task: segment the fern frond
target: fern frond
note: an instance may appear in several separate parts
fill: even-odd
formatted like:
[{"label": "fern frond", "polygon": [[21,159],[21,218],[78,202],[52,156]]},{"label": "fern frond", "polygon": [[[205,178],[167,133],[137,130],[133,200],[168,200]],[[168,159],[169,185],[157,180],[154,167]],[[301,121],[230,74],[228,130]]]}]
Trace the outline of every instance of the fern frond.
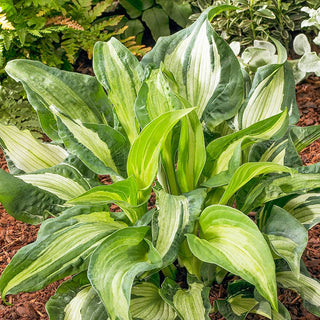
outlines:
[{"label": "fern frond", "polygon": [[87,9],[87,10],[91,9],[92,4],[92,0],[72,0],[72,1],[77,8],[82,9]]},{"label": "fern frond", "polygon": [[4,31],[3,33],[2,31],[2,36],[4,47],[7,50],[9,50],[14,36],[12,33],[13,32],[8,31]]},{"label": "fern frond", "polygon": [[3,52],[4,54],[4,44],[2,40],[0,40],[0,68],[1,70],[4,66],[5,62],[5,58]]},{"label": "fern frond", "polygon": [[4,14],[0,14],[0,25],[1,29],[6,30],[12,30],[16,29],[14,27],[7,19],[6,13],[2,13]]},{"label": "fern frond", "polygon": [[97,3],[94,7],[90,12],[91,12],[90,16],[92,16],[94,20],[105,12],[109,12],[114,10],[117,4],[116,3],[114,0],[107,0],[105,1],[104,1]]},{"label": "fern frond", "polygon": [[32,35],[39,38],[43,37],[42,33],[41,35],[41,30],[35,30],[29,29],[28,32]]},{"label": "fern frond", "polygon": [[140,45],[136,43],[135,36],[131,36],[127,38],[120,41],[134,54],[134,55],[141,58],[148,52],[152,49],[151,47],[147,47],[144,45]]},{"label": "fern frond", "polygon": [[70,19],[72,18],[69,17],[58,16],[51,18],[47,21],[46,25],[54,24],[55,25],[67,26],[69,28],[76,30],[84,30],[84,28],[79,24],[75,21]]}]

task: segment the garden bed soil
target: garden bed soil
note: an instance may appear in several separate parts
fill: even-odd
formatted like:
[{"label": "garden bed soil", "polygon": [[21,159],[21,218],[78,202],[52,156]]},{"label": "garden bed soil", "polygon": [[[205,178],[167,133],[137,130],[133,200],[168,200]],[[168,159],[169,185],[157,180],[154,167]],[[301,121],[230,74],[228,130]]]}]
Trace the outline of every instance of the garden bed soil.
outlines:
[{"label": "garden bed soil", "polygon": [[[8,302],[14,304],[11,306],[6,306],[2,300],[0,300],[0,319],[3,320],[47,320],[48,318],[45,309],[45,303],[55,292],[61,281],[58,281],[37,292],[29,293],[23,293],[12,296],[8,296]],[[39,227],[27,224],[17,221],[6,213],[0,204],[0,273],[1,273],[17,251],[22,247],[29,243],[35,241]],[[301,115],[298,125],[303,126],[316,125],[320,124],[320,78],[311,77],[296,87],[297,93],[297,100]],[[309,230],[309,238],[308,245],[303,255],[303,259],[312,277],[320,280],[320,224]],[[279,289],[279,299],[288,309],[293,320],[315,320],[320,318],[308,313],[302,304],[301,298],[293,291]],[[320,161],[320,140],[318,140],[300,153],[304,165],[309,165]],[[222,299],[226,297],[227,281],[219,285],[215,284],[211,289],[210,294],[210,299],[213,304],[215,299]],[[0,167],[7,170],[7,166],[2,153],[0,150]],[[225,319],[218,313],[211,314],[211,319],[218,320]],[[249,319],[263,319],[265,318],[255,315],[249,315]],[[103,181],[109,183],[108,179]]]}]

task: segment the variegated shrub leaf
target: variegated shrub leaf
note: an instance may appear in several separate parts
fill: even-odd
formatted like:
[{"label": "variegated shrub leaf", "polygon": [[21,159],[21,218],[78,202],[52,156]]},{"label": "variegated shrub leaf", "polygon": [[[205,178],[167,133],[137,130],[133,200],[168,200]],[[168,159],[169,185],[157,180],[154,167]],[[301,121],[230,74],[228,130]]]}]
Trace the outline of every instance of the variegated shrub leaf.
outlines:
[{"label": "variegated shrub leaf", "polygon": [[52,108],[53,111],[57,118],[58,131],[60,136],[69,152],[77,156],[93,171],[99,174],[108,174],[122,176],[126,177],[126,165],[129,148],[127,140],[120,132],[105,124],[91,124],[73,120]]},{"label": "variegated shrub leaf", "polygon": [[275,65],[267,65],[258,69],[258,70],[254,77],[251,90],[246,100],[242,106],[237,117],[238,124],[240,129],[248,128],[251,125],[280,113],[286,108],[288,109],[290,123],[296,123],[299,118],[299,112],[296,104],[295,95],[295,85],[292,72],[287,62],[283,64]]},{"label": "variegated shrub leaf", "polygon": [[[285,134],[288,121],[287,112],[285,111],[280,114],[254,124],[248,128],[214,140],[207,146],[207,162],[204,171],[204,175],[209,178],[213,177],[220,173],[228,170],[229,162],[232,158],[236,150],[240,148],[238,151],[243,150],[255,143],[259,141],[268,140],[274,138],[282,137]],[[210,187],[210,181],[208,181],[203,184]]]},{"label": "variegated shrub leaf", "polygon": [[108,124],[112,125],[113,121],[113,116],[110,102],[102,87],[95,78],[87,75],[58,70],[58,69],[49,67],[37,61],[23,60],[12,60],[7,65],[5,70],[12,78],[22,83],[28,95],[28,99],[37,112],[43,129],[52,140],[61,141],[56,130],[56,121],[54,116],[49,109],[52,104],[61,112],[74,119],[78,119],[83,122],[92,123]]},{"label": "variegated shrub leaf", "polygon": [[196,22],[189,27],[170,36],[160,38],[155,47],[142,59],[142,64],[145,65],[154,63],[158,68],[163,61],[165,69],[172,73],[178,86],[178,94],[190,102],[192,107],[197,107],[196,111],[199,118],[203,119],[212,126],[216,126],[224,120],[229,119],[236,113],[242,101],[243,93],[243,79],[239,63],[231,49],[213,30],[210,24],[210,20],[216,9],[210,8],[203,12]]},{"label": "variegated shrub leaf", "polygon": [[306,247],[308,240],[308,235],[307,231],[300,222],[282,208],[273,205],[270,210],[263,210],[259,215],[259,227],[268,239],[271,246],[277,255],[286,260],[290,268],[298,279],[300,272],[300,263],[302,254]]},{"label": "variegated shrub leaf", "polygon": [[0,143],[5,153],[17,168],[27,173],[33,172],[40,169],[51,167],[60,163],[68,156],[68,153],[62,148],[58,146],[47,143],[42,143],[33,137],[31,133],[28,130],[20,131],[17,127],[0,124]]},{"label": "variegated shrub leaf", "polygon": [[135,277],[140,273],[150,270],[159,268],[162,263],[161,257],[149,241],[144,238],[149,230],[149,227],[129,227],[114,233],[105,240],[101,244],[95,251],[91,258],[88,271],[88,277],[93,287],[95,288],[104,304],[111,320],[121,319],[126,320],[130,320],[129,308],[130,302],[131,288]]},{"label": "variegated shrub leaf", "polygon": [[275,278],[275,268],[272,256],[269,248],[263,236],[253,221],[241,212],[233,208],[219,205],[213,205],[206,208],[202,213],[199,220],[201,230],[200,233],[200,238],[192,234],[187,234],[188,243],[191,250],[194,255],[201,260],[210,263],[214,263],[235,274],[240,276],[245,280],[255,285],[260,294],[267,299],[275,310],[277,310],[277,296]]},{"label": "variegated shrub leaf", "polygon": [[90,256],[96,247],[113,232],[127,226],[122,221],[115,221],[103,207],[75,207],[65,211],[62,215],[57,218],[47,220],[41,226],[38,236],[37,241],[22,248],[18,252],[10,262],[3,273],[0,279],[0,289],[3,300],[7,294],[15,294],[19,292],[33,291],[38,290],[51,283],[57,280],[84,270],[87,268]]},{"label": "variegated shrub leaf", "polygon": [[281,271],[276,274],[277,278],[277,282],[279,283],[281,287],[288,289],[294,290],[302,297],[304,305],[307,310],[311,312],[315,315],[320,317],[320,283],[315,279],[313,279],[303,274],[300,274],[298,279],[293,272],[289,271]]},{"label": "variegated shrub leaf", "polygon": [[152,283],[148,282],[144,282],[133,287],[131,293],[130,312],[133,318],[133,319],[154,320],[177,320],[178,318],[177,314],[174,308],[164,301],[162,297],[160,296],[158,287]]},{"label": "variegated shrub leaf", "polygon": [[134,104],[138,94],[142,82],[143,74],[143,69],[136,57],[119,41],[115,38],[111,38],[108,42],[96,42],[94,49],[93,66],[97,79],[104,87],[108,93],[108,97],[114,106],[117,116],[129,139],[131,145],[138,135],[138,128],[134,111]]},{"label": "variegated shrub leaf", "polygon": [[55,295],[50,298],[46,305],[46,309],[51,320],[108,320],[109,318],[104,306],[95,290],[91,286],[89,280],[87,279],[86,272],[81,272],[71,279],[66,281],[60,285],[55,294]]}]

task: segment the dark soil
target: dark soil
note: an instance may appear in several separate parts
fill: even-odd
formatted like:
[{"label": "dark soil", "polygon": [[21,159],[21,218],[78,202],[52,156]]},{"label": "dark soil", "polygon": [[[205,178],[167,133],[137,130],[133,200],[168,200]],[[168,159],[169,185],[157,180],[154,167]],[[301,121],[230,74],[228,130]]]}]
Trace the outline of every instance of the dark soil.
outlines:
[{"label": "dark soil", "polygon": [[[13,296],[7,296],[8,302],[14,304],[11,306],[6,306],[2,300],[0,300],[0,320],[14,320],[18,319],[29,320],[48,319],[45,309],[45,303],[55,291],[61,281],[52,284],[40,291],[32,293],[24,293]],[[2,272],[13,256],[20,248],[31,242],[35,241],[39,227],[27,224],[17,221],[6,213],[0,204],[0,274]],[[301,115],[298,125],[303,126],[315,125],[320,124],[320,79],[314,77],[297,86],[297,100]],[[320,224],[309,230],[309,240],[308,245],[304,253],[303,258],[311,276],[320,280]],[[288,309],[293,320],[315,320],[320,318],[308,313],[302,304],[301,298],[293,291],[280,289],[279,292],[279,299]],[[301,152],[301,157],[304,164],[307,165],[320,161],[320,141],[318,140]],[[215,299],[222,299],[226,297],[226,292],[227,282],[220,285],[215,284],[211,289],[210,296],[212,304]],[[7,169],[5,160],[0,150],[0,168]],[[211,314],[211,319],[220,320],[224,319],[219,313]],[[250,316],[250,319],[264,319],[263,317],[255,316]],[[105,177],[100,180],[105,183],[111,182]]]}]

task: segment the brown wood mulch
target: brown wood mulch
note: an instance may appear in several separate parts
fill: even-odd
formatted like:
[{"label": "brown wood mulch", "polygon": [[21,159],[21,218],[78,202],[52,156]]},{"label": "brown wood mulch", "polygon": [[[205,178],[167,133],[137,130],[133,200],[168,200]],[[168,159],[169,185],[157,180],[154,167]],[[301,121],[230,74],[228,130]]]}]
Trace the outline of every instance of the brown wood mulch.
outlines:
[{"label": "brown wood mulch", "polygon": [[[31,293],[23,293],[12,296],[8,296],[8,302],[14,304],[11,306],[6,306],[0,299],[0,319],[7,320],[15,320],[19,319],[28,320],[47,320],[48,318],[45,309],[45,303],[55,291],[61,281],[51,284],[42,290]],[[2,272],[13,256],[19,249],[29,243],[35,241],[39,227],[26,224],[16,220],[7,214],[0,204],[0,274]],[[312,77],[296,87],[297,95],[297,100],[301,115],[298,125],[302,126],[315,125],[320,124],[320,78]],[[309,230],[309,240],[308,245],[303,255],[303,259],[309,271],[314,278],[320,279],[320,224]],[[315,320],[320,318],[308,313],[302,304],[301,298],[294,291],[281,289],[279,292],[279,299],[288,309],[293,320]],[[301,152],[301,157],[304,164],[307,165],[320,161],[320,141],[318,140]],[[210,294],[211,303],[216,299],[223,299],[226,295],[226,284],[218,285],[217,284],[212,287]],[[0,168],[7,169],[5,160],[0,150]],[[218,320],[224,319],[219,313],[211,314],[211,319]],[[256,315],[249,318],[251,319],[265,319]],[[110,181],[102,181],[107,183]]]}]

